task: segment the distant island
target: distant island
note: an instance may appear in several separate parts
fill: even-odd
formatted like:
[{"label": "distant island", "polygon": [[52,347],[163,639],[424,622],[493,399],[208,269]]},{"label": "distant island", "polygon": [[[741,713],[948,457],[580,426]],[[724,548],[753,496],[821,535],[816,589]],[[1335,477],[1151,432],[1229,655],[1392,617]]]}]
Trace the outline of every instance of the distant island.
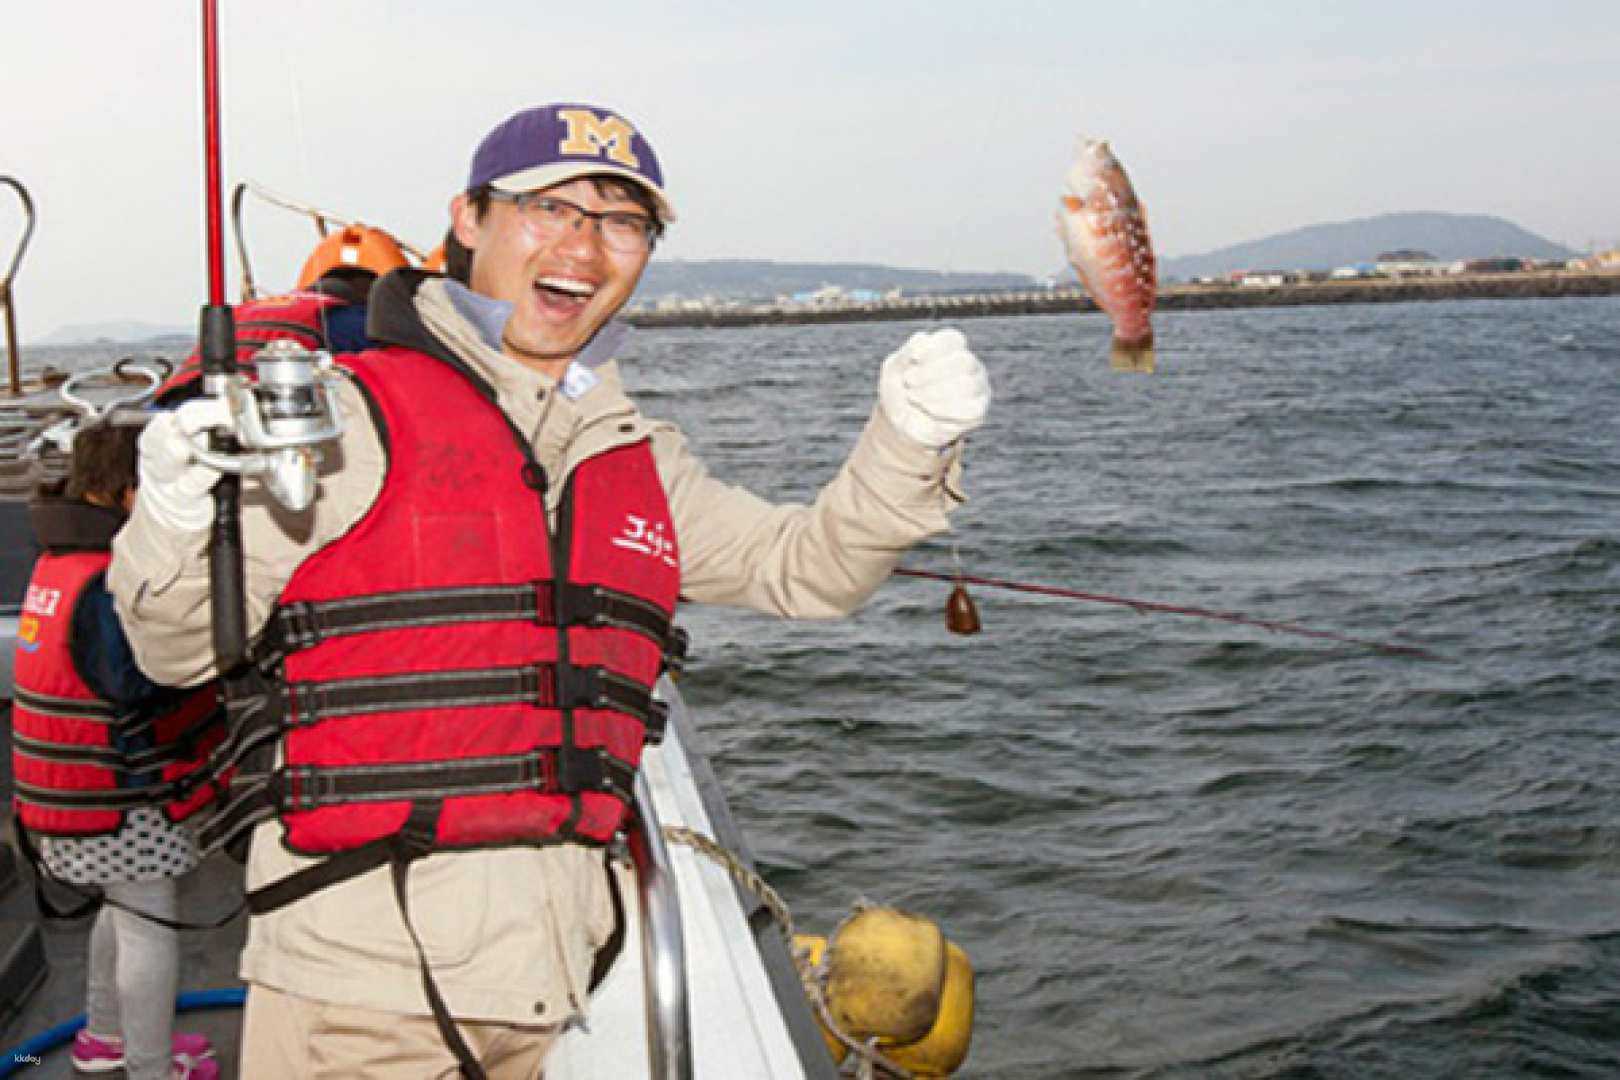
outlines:
[{"label": "distant island", "polygon": [[134,320],[115,320],[95,323],[73,324],[59,328],[40,338],[30,341],[30,346],[55,347],[85,345],[109,346],[119,345],[172,346],[179,344],[190,344],[195,332],[181,326],[169,326]]},{"label": "distant island", "polygon": [[[1581,268],[1576,253],[1496,216],[1435,213],[1392,214],[1302,228],[1200,254],[1160,257],[1161,307],[1202,307],[1309,302],[1350,302],[1394,295],[1324,286],[1371,279]],[[641,325],[728,325],[752,321],[807,321],[821,317],[902,318],[948,306],[962,309],[964,298],[978,298],[979,313],[1072,309],[1073,272],[1064,266],[1043,278],[1017,273],[946,272],[865,263],[805,263],[739,259],[669,260],[653,258],[625,314]],[[125,320],[62,327],[29,346],[127,345],[186,350],[194,337],[190,328]],[[1495,295],[1525,295],[1529,284],[1491,285]],[[1275,290],[1315,282],[1316,291]],[[1226,303],[1218,286],[1240,289]],[[1417,295],[1440,296],[1433,283]],[[1610,255],[1593,260],[1594,268],[1606,267]],[[1568,282],[1538,289],[1574,289]]]},{"label": "distant island", "polygon": [[[1250,272],[1329,272],[1342,267],[1373,266],[1384,253],[1418,250],[1441,262],[1511,258],[1534,262],[1565,261],[1579,254],[1498,217],[1442,213],[1400,213],[1307,227],[1201,254],[1160,258],[1160,283],[1192,282]],[[641,310],[671,309],[689,304],[748,304],[796,300],[813,305],[817,292],[864,299],[975,294],[1066,284],[1075,280],[1072,270],[1062,266],[1045,278],[1013,273],[949,273],[867,264],[788,263],[738,260],[680,261],[652,261],[632,301]]]},{"label": "distant island", "polygon": [[1368,218],[1310,226],[1197,255],[1161,258],[1160,269],[1163,280],[1191,281],[1261,271],[1331,271],[1337,268],[1377,263],[1381,254],[1399,251],[1422,252],[1441,262],[1511,258],[1534,262],[1566,261],[1580,254],[1497,217],[1443,213],[1395,213]]}]

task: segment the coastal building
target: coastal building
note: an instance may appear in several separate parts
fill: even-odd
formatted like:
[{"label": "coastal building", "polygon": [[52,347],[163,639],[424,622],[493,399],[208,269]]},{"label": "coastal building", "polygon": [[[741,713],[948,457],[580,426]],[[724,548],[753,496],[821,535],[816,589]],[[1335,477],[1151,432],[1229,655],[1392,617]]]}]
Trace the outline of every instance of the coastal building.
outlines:
[{"label": "coastal building", "polygon": [[1501,257],[1479,258],[1455,261],[1447,268],[1447,272],[1453,274],[1484,274],[1517,273],[1529,269],[1524,259],[1502,255]]},{"label": "coastal building", "polygon": [[1412,249],[1403,249],[1379,254],[1375,264],[1377,273],[1383,276],[1395,278],[1436,276],[1447,272],[1447,266],[1430,253]]},{"label": "coastal building", "polygon": [[1598,252],[1583,258],[1570,261],[1569,269],[1592,271],[1620,271],[1620,247],[1602,252]]}]

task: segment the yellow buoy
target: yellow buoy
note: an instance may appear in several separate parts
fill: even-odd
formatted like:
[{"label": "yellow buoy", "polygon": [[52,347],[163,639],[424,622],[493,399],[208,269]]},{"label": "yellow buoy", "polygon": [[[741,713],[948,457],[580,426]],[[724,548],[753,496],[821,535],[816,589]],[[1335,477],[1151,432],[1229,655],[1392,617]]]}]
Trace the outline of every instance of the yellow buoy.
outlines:
[{"label": "yellow buoy", "polygon": [[903,1045],[883,1048],[883,1054],[896,1064],[905,1068],[918,1078],[936,1078],[948,1076],[961,1066],[967,1055],[971,1038],[974,1015],[974,972],[966,953],[954,943],[946,941],[947,968],[937,1016],[932,1027],[923,1038]]},{"label": "yellow buoy", "polygon": [[[796,934],[793,939],[795,948],[805,953],[811,966],[819,969],[826,951],[828,943],[826,938],[818,935]],[[827,1029],[821,1018],[817,1016],[817,1024],[827,1048],[835,1063],[841,1063],[848,1053],[848,1048],[843,1041]]]},{"label": "yellow buoy", "polygon": [[937,925],[925,917],[893,909],[873,907],[857,911],[835,930],[827,951],[826,997],[831,1015],[843,1031],[861,1042],[875,1036],[880,1047],[917,1042],[934,1027],[944,989],[947,963],[946,940]]}]

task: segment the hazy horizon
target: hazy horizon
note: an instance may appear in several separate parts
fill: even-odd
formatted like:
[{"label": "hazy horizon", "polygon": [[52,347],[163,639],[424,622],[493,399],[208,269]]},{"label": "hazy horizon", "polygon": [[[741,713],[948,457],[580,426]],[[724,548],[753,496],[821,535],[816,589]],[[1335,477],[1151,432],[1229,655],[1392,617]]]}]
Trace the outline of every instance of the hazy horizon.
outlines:
[{"label": "hazy horizon", "polygon": [[[1620,149],[1593,122],[1620,113],[1620,5],[1570,0],[1526,19],[1522,5],[1441,0],[1417,7],[1385,0],[1327,8],[1165,0],[1130,11],[1075,2],[707,4],[699,12],[632,0],[582,16],[501,0],[454,12],[423,0],[287,1],[269,8],[223,5],[221,51],[226,185],[248,178],[301,201],[384,225],[422,248],[437,242],[472,148],[491,125],[518,108],[550,99],[587,100],[621,109],[657,147],[679,215],[660,258],[872,263],[953,272],[1052,273],[1064,263],[1051,218],[1077,134],[1108,138],[1136,181],[1161,257],[1186,257],[1316,224],[1423,211],[1494,215],[1574,251],[1620,243]],[[141,7],[97,0],[59,6],[0,0],[9,58],[0,73],[1,173],[22,179],[38,203],[39,225],[16,282],[16,311],[25,343],[65,324],[118,320],[189,324],[205,295],[198,5]],[[316,234],[307,221],[256,203],[245,218],[257,279],[267,288],[288,287]],[[9,191],[0,191],[0,262],[9,258],[21,221]],[[227,292],[235,298],[239,275],[231,252]]]},{"label": "hazy horizon", "polygon": [[[172,337],[191,335],[191,327],[177,323],[160,323],[147,320],[117,319],[88,321],[58,325],[24,340],[23,346],[53,348],[84,344],[142,345]],[[1442,211],[1400,212],[1344,222],[1323,222],[1230,245],[1208,252],[1160,257],[1160,285],[1191,279],[1177,270],[1202,274],[1208,271],[1195,265],[1201,261],[1259,246],[1298,244],[1300,237],[1322,229],[1363,226],[1371,233],[1388,229],[1387,220],[1393,218],[1446,218],[1459,216]],[[903,267],[890,264],[853,263],[847,260],[804,262],[721,256],[711,259],[679,259],[656,253],[636,298],[647,299],[663,295],[657,287],[657,264],[677,264],[685,266],[710,266],[739,262],[778,267],[876,268],[895,272],[908,292],[916,291],[903,280],[907,275],[941,273],[927,268]],[[998,273],[964,268],[946,273],[952,278],[975,279]],[[1507,219],[1466,215],[1467,220],[1514,227]],[[1483,253],[1501,254],[1501,247],[1486,244],[1467,257],[1489,257]],[[702,287],[724,297],[734,295],[708,280]],[[1358,258],[1334,263],[1338,265],[1351,265],[1369,260]],[[937,284],[960,289],[963,283],[947,280]],[[1031,283],[1040,283],[1039,275],[1019,275]],[[1277,263],[1275,269],[1299,269],[1304,267]],[[1526,236],[1552,243],[1523,229]],[[1077,284],[1070,272],[1067,284]],[[49,339],[72,334],[59,342]],[[1487,233],[1496,231],[1484,224]]]}]

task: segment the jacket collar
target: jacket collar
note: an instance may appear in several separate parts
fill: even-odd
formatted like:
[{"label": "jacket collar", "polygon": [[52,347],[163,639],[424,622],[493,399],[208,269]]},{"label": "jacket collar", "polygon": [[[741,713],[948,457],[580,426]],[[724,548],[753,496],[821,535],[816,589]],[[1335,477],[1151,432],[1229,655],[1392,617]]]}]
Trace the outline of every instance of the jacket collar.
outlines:
[{"label": "jacket collar", "polygon": [[[478,294],[453,279],[412,268],[401,268],[380,278],[372,288],[366,330],[368,337],[380,344],[400,345],[450,361],[465,359],[426,327],[417,306],[417,293],[425,287],[442,289],[459,315],[493,352],[500,353],[503,329],[511,311],[511,304]],[[570,383],[579,388],[576,397],[593,386],[595,380],[575,372],[574,366],[591,373],[616,357],[633,332],[631,327],[620,319],[612,319],[597,332],[576,358],[564,380],[564,393],[570,392]]]},{"label": "jacket collar", "polygon": [[87,502],[54,494],[40,493],[30,500],[28,507],[30,524],[41,546],[51,553],[98,552],[110,550],[112,539],[128,517],[122,510],[96,506]]}]

